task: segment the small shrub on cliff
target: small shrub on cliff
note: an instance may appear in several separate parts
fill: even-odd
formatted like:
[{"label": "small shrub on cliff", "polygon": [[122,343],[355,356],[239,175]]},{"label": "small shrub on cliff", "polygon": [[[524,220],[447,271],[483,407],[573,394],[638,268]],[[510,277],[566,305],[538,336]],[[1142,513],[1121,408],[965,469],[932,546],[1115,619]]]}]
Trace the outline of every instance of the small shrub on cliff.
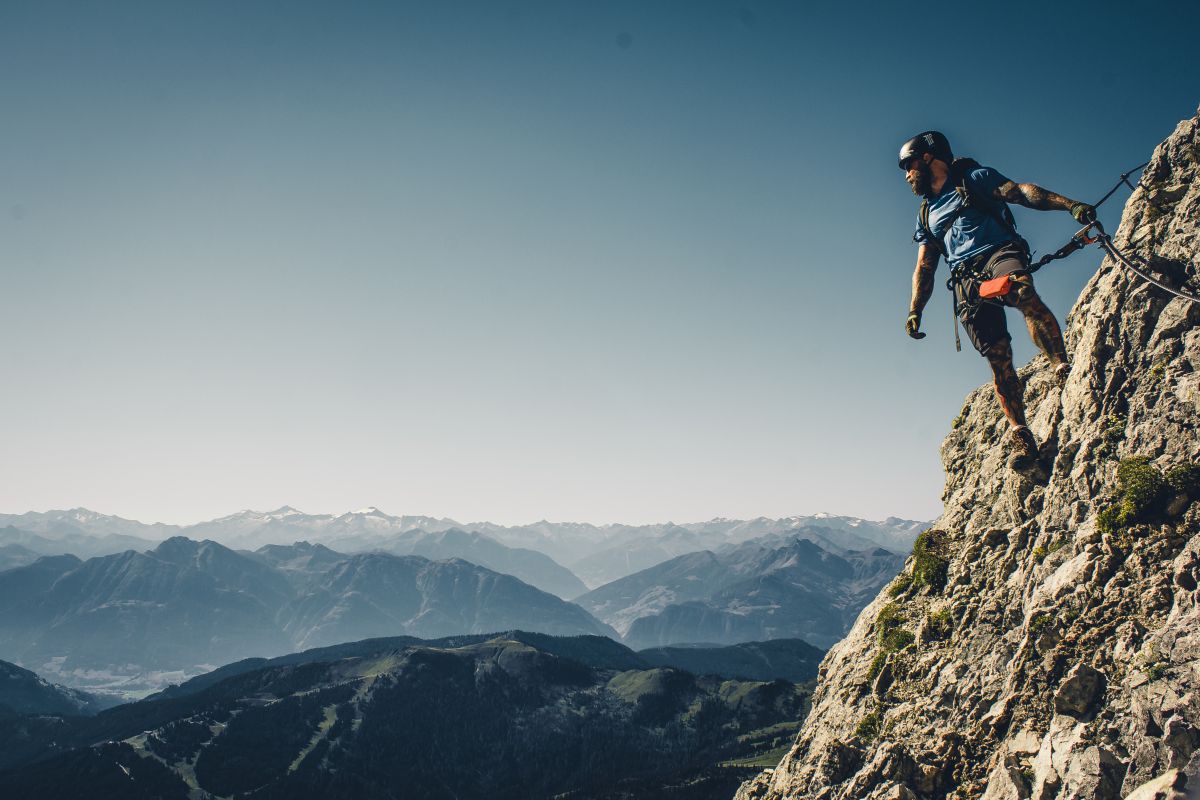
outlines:
[{"label": "small shrub on cliff", "polygon": [[1188,463],[1175,466],[1166,472],[1165,480],[1169,487],[1176,492],[1187,495],[1189,499],[1194,500],[1200,498],[1200,465]]},{"label": "small shrub on cliff", "polygon": [[914,634],[902,626],[908,619],[897,603],[893,602],[882,607],[876,618],[877,641],[879,649],[868,670],[868,679],[873,680],[879,673],[889,655],[904,649],[915,641]]},{"label": "small shrub on cliff", "polygon": [[1040,612],[1033,616],[1028,624],[1028,628],[1030,636],[1036,638],[1048,628],[1052,618],[1050,614],[1046,612]]},{"label": "small shrub on cliff", "polygon": [[1161,497],[1166,487],[1166,482],[1162,474],[1151,465],[1149,457],[1133,457],[1122,460],[1117,471],[1118,486],[1124,492],[1124,500],[1141,513],[1151,509]]},{"label": "small shrub on cliff", "polygon": [[1151,681],[1159,680],[1167,675],[1170,665],[1168,659],[1164,658],[1156,644],[1152,642],[1140,657],[1141,662],[1138,667],[1147,677]]},{"label": "small shrub on cliff", "polygon": [[868,670],[867,677],[868,681],[873,681],[879,674],[887,660],[888,652],[879,651],[873,658]]},{"label": "small shrub on cliff", "polygon": [[896,652],[903,649],[915,641],[915,637],[913,633],[906,629],[902,628],[894,628],[885,634],[881,634],[880,641],[880,645],[885,652]]},{"label": "small shrub on cliff", "polygon": [[1115,536],[1123,532],[1126,525],[1123,521],[1120,504],[1113,504],[1101,510],[1097,516],[1097,528],[1103,533]]},{"label": "small shrub on cliff", "polygon": [[881,730],[881,715],[878,710],[874,710],[866,715],[859,723],[855,731],[855,736],[861,739],[866,743],[874,741],[878,736]]},{"label": "small shrub on cliff", "polygon": [[[1101,511],[1097,518],[1097,525],[1102,532],[1112,535],[1122,534],[1129,526],[1149,518],[1162,511],[1171,487],[1160,471],[1153,466],[1148,457],[1132,457],[1121,460],[1117,472],[1118,493],[1114,503]],[[1182,474],[1177,478],[1182,481],[1187,480],[1187,476]]]},{"label": "small shrub on cliff", "polygon": [[912,586],[913,579],[911,575],[907,573],[901,573],[889,586],[887,590],[889,597],[898,598],[907,593]]},{"label": "small shrub on cliff", "polygon": [[876,625],[880,641],[882,641],[883,637],[892,630],[899,627],[906,621],[906,617],[898,604],[894,602],[885,605],[879,612],[876,619]]},{"label": "small shrub on cliff", "polygon": [[926,630],[929,636],[935,639],[945,639],[953,632],[953,620],[952,615],[949,609],[944,609],[929,614],[926,623]]},{"label": "small shrub on cliff", "polygon": [[1059,542],[1053,542],[1047,546],[1036,546],[1032,552],[1033,557],[1040,563],[1051,554],[1063,548],[1068,542],[1060,540]]},{"label": "small shrub on cliff", "polygon": [[945,542],[945,534],[931,529],[924,532],[916,539],[913,550],[912,585],[918,588],[927,587],[934,592],[940,592],[946,585],[949,562],[944,556]]}]

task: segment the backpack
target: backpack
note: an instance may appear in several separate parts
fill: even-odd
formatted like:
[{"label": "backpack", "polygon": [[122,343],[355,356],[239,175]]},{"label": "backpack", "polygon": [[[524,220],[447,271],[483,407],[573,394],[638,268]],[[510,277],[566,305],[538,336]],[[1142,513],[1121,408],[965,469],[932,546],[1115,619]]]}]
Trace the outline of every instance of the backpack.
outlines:
[{"label": "backpack", "polygon": [[[948,228],[953,225],[957,218],[969,207],[981,208],[991,215],[1000,225],[1012,234],[1017,244],[1025,250],[1026,254],[1030,253],[1027,241],[1017,233],[1014,217],[1007,203],[995,197],[985,196],[971,191],[969,184],[969,176],[972,171],[983,167],[978,161],[969,157],[960,157],[954,159],[950,166],[947,180],[955,185],[955,190],[962,199],[961,205],[949,222]],[[929,229],[929,199],[923,197],[919,211],[919,223],[926,233],[929,240],[943,257],[947,257],[944,242]]]}]

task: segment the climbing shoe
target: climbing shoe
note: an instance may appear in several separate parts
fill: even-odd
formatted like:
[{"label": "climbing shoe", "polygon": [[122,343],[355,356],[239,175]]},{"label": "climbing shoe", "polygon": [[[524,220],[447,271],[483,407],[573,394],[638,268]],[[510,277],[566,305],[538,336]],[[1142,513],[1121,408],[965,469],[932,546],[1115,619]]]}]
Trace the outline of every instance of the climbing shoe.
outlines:
[{"label": "climbing shoe", "polygon": [[1013,447],[1013,452],[1010,456],[1008,463],[1010,469],[1036,482],[1043,482],[1049,478],[1041,461],[1041,457],[1037,441],[1027,426],[1012,427],[1008,436]]},{"label": "climbing shoe", "polygon": [[1061,363],[1052,367],[1053,371],[1053,378],[1055,383],[1060,386],[1065,384],[1071,370],[1071,365],[1068,363]]}]

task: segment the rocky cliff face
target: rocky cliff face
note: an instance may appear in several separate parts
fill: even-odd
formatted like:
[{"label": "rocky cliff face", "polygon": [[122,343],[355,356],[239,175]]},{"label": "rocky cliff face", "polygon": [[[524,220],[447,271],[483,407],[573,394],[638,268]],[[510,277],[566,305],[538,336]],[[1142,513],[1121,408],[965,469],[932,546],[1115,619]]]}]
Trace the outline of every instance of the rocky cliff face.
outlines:
[{"label": "rocky cliff face", "polygon": [[[905,798],[1038,798],[1196,798],[1200,791],[1200,501],[1200,404],[1200,307],[1148,286],[1106,259],[1068,317],[1067,342],[1074,366],[1064,386],[1057,386],[1041,357],[1022,371],[1031,421],[1052,471],[1046,485],[1033,484],[1006,469],[1005,425],[989,384],[971,393],[941,448],[947,476],[943,515],[918,543],[900,576],[861,614],[850,634],[825,657],[811,714],[788,756],[739,790],[737,800]],[[1125,252],[1139,254],[1168,282],[1196,293],[1200,284],[1200,121],[1185,120],[1158,149],[1126,207],[1114,242]]]}]

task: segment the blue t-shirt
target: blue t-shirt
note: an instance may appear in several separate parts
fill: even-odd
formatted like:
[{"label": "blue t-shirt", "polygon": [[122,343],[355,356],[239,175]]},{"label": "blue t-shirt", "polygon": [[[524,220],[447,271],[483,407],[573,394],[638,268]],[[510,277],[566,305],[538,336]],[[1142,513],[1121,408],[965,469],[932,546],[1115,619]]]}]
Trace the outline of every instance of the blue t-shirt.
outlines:
[{"label": "blue t-shirt", "polygon": [[[952,267],[963,261],[1015,240],[1013,232],[1005,226],[985,207],[969,207],[956,217],[954,216],[962,206],[962,199],[956,190],[958,186],[948,179],[940,194],[929,200],[928,228],[944,245],[948,263]],[[972,196],[991,198],[998,187],[1010,180],[991,167],[982,167],[969,172],[966,179]],[[918,244],[929,242],[929,235],[918,219],[913,239]],[[948,226],[947,222],[952,219],[954,224]]]}]

